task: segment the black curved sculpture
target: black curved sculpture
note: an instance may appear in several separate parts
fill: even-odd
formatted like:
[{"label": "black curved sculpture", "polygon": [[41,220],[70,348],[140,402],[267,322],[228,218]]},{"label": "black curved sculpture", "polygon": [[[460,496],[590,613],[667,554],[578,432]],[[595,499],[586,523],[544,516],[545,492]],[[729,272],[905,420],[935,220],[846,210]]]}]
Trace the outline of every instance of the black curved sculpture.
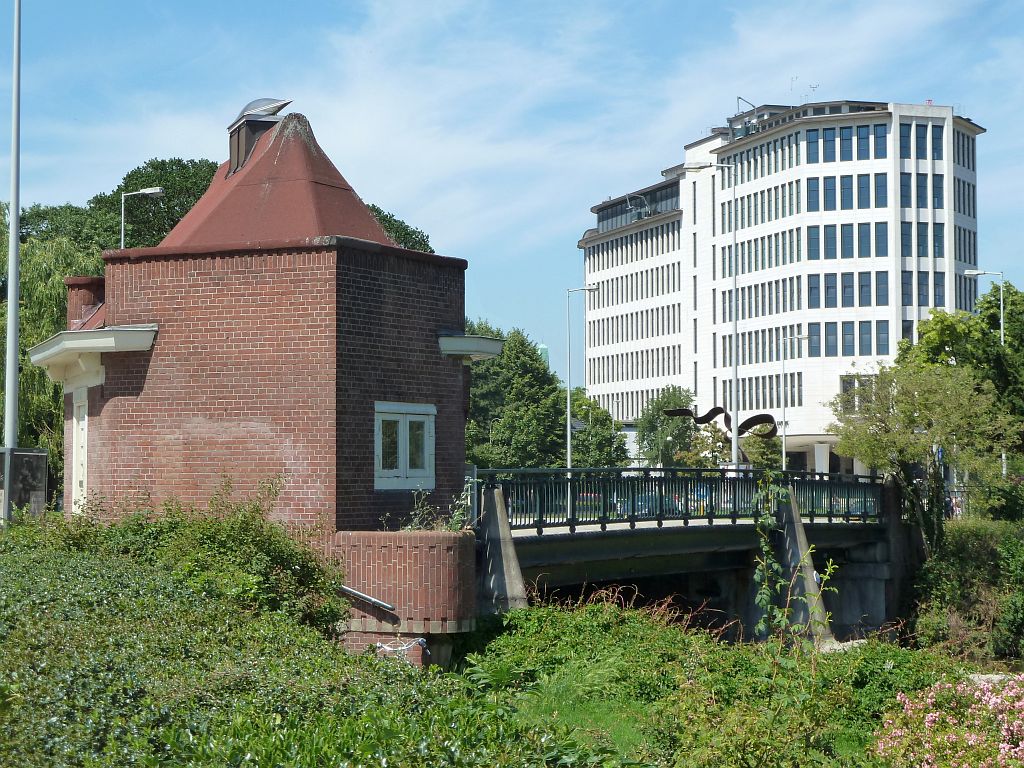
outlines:
[{"label": "black curved sculpture", "polygon": [[[765,439],[775,437],[778,433],[778,426],[773,416],[762,412],[749,417],[740,423],[738,429],[738,436],[748,435]],[[684,417],[691,418],[700,426],[711,422],[719,416],[723,416],[723,420],[727,434],[731,435],[732,421],[730,414],[720,406],[716,406],[703,415],[699,415],[691,409],[687,408],[666,409],[663,414],[672,417]],[[770,425],[768,430],[758,433],[751,432],[752,429],[763,425]]]}]

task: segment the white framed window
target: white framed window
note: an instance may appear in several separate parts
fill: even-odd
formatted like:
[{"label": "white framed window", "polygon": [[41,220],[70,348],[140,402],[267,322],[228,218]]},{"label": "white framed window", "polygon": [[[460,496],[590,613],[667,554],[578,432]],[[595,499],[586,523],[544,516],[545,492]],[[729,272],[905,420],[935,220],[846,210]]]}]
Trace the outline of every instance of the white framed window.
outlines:
[{"label": "white framed window", "polygon": [[430,404],[375,401],[374,452],[374,490],[422,489],[431,491],[435,485],[434,455],[436,406]]}]

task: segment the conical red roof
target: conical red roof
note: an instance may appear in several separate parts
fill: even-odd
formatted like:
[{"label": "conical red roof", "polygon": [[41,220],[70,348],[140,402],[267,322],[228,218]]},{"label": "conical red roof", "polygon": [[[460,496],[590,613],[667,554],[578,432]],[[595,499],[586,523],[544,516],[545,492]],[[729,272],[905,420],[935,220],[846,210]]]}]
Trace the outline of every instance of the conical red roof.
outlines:
[{"label": "conical red roof", "polygon": [[293,112],[259,138],[247,162],[231,176],[227,175],[228,161],[219,167],[208,189],[192,209],[161,242],[160,247],[173,248],[290,240],[332,235],[353,237],[388,245],[394,245],[362,201],[319,146],[305,116]]}]

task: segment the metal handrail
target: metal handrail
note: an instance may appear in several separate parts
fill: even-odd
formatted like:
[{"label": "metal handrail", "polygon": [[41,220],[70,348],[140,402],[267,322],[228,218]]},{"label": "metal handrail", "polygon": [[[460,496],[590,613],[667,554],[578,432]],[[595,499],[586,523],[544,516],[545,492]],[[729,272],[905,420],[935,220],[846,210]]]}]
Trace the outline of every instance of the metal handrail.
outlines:
[{"label": "metal handrail", "polygon": [[[505,468],[478,470],[478,480],[486,486],[501,485],[512,530],[534,529],[541,535],[546,529],[559,528],[575,532],[578,527],[598,527],[605,531],[610,524],[627,524],[632,529],[645,520],[660,527],[667,521],[681,521],[684,526],[697,519],[712,525],[721,519],[731,523],[752,519],[758,514],[759,482],[765,473],[755,470],[626,467],[620,468],[527,469]],[[792,471],[775,474],[776,483],[793,488],[800,511],[812,522],[880,522],[882,518],[882,483],[878,477]]]}]

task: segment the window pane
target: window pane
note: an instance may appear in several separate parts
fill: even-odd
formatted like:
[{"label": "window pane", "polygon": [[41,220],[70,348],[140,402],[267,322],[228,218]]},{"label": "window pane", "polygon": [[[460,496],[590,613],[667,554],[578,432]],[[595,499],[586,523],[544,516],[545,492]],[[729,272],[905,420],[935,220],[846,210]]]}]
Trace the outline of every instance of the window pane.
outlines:
[{"label": "window pane", "polygon": [[381,419],[381,470],[399,470],[399,421],[395,419]]},{"label": "window pane", "polygon": [[905,258],[909,258],[913,256],[912,245],[912,222],[901,222],[901,256]]},{"label": "window pane", "polygon": [[862,209],[869,208],[871,204],[870,197],[870,189],[871,187],[870,174],[860,174],[857,178],[857,208]]},{"label": "window pane", "polygon": [[858,233],[858,257],[863,258],[871,256],[871,223],[860,223],[857,225]]},{"label": "window pane", "polygon": [[853,224],[843,224],[841,227],[841,252],[842,258],[853,258],[854,252],[854,245],[853,241],[854,231]]},{"label": "window pane", "polygon": [[945,304],[945,273],[937,271],[933,273],[934,283],[934,307],[943,307]]},{"label": "window pane", "polygon": [[806,130],[806,163],[819,163],[819,131],[815,129]]},{"label": "window pane", "polygon": [[426,465],[425,456],[425,444],[426,440],[425,429],[425,422],[420,420],[410,420],[408,423],[408,468],[411,470],[424,470]]},{"label": "window pane", "polygon": [[916,126],[916,155],[917,159],[928,159],[927,137],[928,133],[928,124],[919,122]]},{"label": "window pane", "polygon": [[820,308],[820,275],[807,275],[807,291],[808,299],[807,304],[808,308]]},{"label": "window pane", "polygon": [[809,177],[807,180],[807,212],[814,212],[819,211],[820,207],[819,188],[819,179],[816,177]]},{"label": "window pane", "polygon": [[842,323],[843,345],[843,350],[842,354],[845,356],[852,356],[855,354],[854,323],[851,321],[846,321]]},{"label": "window pane", "polygon": [[836,322],[825,323],[825,356],[834,357],[838,355],[838,327]]},{"label": "window pane", "polygon": [[887,157],[887,125],[883,124],[876,124],[874,127],[874,157],[877,159],[883,159]]},{"label": "window pane", "polygon": [[910,173],[900,173],[900,206],[903,208],[912,208],[911,191],[912,178]]},{"label": "window pane", "polygon": [[918,241],[917,254],[919,258],[927,258],[929,254],[928,246],[929,234],[929,225],[925,222],[918,222]]},{"label": "window pane", "polygon": [[840,129],[840,161],[849,161],[853,159],[853,126],[845,126]]},{"label": "window pane", "polygon": [[837,237],[835,225],[825,225],[824,230],[824,259],[837,259]]},{"label": "window pane", "polygon": [[858,276],[858,289],[859,297],[858,302],[859,306],[871,306],[871,272],[860,272]]},{"label": "window pane", "polygon": [[888,328],[889,324],[887,320],[880,320],[876,322],[876,353],[879,355],[885,355],[889,354],[889,332]]},{"label": "window pane", "polygon": [[835,128],[826,128],[822,130],[823,140],[823,162],[835,162],[835,136],[836,132]]},{"label": "window pane", "polygon": [[836,177],[831,176],[829,177],[823,177],[823,209],[826,211],[834,211],[836,208]]},{"label": "window pane", "polygon": [[940,259],[944,258],[945,254],[944,243],[944,224],[940,223],[935,223],[933,227],[933,248],[935,258]]},{"label": "window pane", "polygon": [[875,185],[875,207],[883,208],[888,206],[887,197],[887,173],[877,173],[874,175]]},{"label": "window pane", "polygon": [[820,257],[820,227],[815,225],[807,227],[807,254],[808,260],[818,260]]},{"label": "window pane", "polygon": [[900,123],[900,158],[907,159],[911,158],[911,124],[907,123]]},{"label": "window pane", "polygon": [[817,357],[821,356],[821,329],[819,323],[809,323],[807,327],[808,333],[808,355],[811,357]]},{"label": "window pane", "polygon": [[842,273],[841,277],[842,295],[842,307],[850,307],[854,306],[854,273]]},{"label": "window pane", "polygon": [[932,207],[936,209],[944,209],[944,174],[934,174],[932,178]]},{"label": "window pane", "polygon": [[875,253],[876,257],[888,257],[888,231],[887,222],[879,222],[875,224]]},{"label": "window pane", "polygon": [[875,275],[875,303],[879,306],[888,306],[888,273],[883,271],[878,271]]},{"label": "window pane", "polygon": [[869,159],[870,155],[870,126],[866,125],[861,125],[857,127],[857,160],[864,160]]},{"label": "window pane", "polygon": [[902,306],[913,306],[913,272],[904,270],[901,276],[901,292]]},{"label": "window pane", "polygon": [[866,356],[872,354],[872,342],[871,321],[859,321],[859,355]]},{"label": "window pane", "polygon": [[932,159],[937,160],[943,160],[943,125],[932,125]]},{"label": "window pane", "polygon": [[825,308],[835,308],[837,305],[837,275],[834,273],[825,274]]},{"label": "window pane", "polygon": [[918,303],[920,307],[929,306],[930,290],[928,276],[928,272],[920,271],[922,272],[918,272]]},{"label": "window pane", "polygon": [[917,208],[928,208],[928,174],[916,174]]},{"label": "window pane", "polygon": [[853,209],[853,179],[852,175],[845,175],[840,177],[841,187],[841,207],[844,211]]}]

